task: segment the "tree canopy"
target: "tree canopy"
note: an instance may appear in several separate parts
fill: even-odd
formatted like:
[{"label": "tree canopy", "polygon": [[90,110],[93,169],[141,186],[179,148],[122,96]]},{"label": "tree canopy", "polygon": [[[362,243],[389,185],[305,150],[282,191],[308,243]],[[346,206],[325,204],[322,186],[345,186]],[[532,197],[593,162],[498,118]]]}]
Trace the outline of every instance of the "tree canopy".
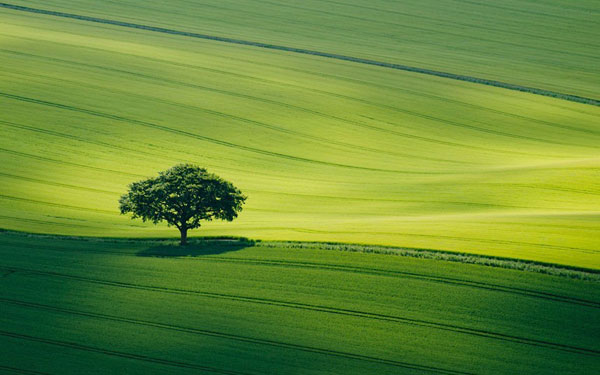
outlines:
[{"label": "tree canopy", "polygon": [[231,221],[236,218],[247,198],[239,189],[229,182],[199,166],[191,164],[179,164],[165,171],[159,173],[158,177],[148,179],[130,184],[128,193],[122,195],[119,201],[121,214],[132,213],[132,219],[140,218],[144,221],[150,221],[156,224],[162,221],[166,221],[168,225],[177,227],[181,233],[181,245],[187,244],[187,231],[199,227],[202,220],[210,221],[216,219]]}]

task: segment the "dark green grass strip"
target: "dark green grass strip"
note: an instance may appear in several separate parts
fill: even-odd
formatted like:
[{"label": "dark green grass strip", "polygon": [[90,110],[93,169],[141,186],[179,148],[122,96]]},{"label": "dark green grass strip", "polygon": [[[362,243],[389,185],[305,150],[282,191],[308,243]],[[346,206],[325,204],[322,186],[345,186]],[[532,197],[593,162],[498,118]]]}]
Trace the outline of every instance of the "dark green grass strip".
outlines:
[{"label": "dark green grass strip", "polygon": [[[320,262],[294,261],[267,259],[263,258],[259,259],[217,256],[203,257],[182,257],[187,261],[226,263],[280,267],[314,269],[338,272],[353,273],[421,280],[427,282],[432,282],[504,293],[545,300],[572,304],[600,309],[600,302],[529,289],[471,280],[410,272],[405,271],[389,270],[378,268],[346,265]],[[51,246],[45,245],[42,250],[38,245],[31,245],[19,244],[19,249],[67,252],[80,252],[100,254],[110,254],[124,256],[137,256],[128,251],[106,250],[100,250],[88,248],[84,250],[78,247]],[[172,256],[158,253],[143,256],[153,257]]]},{"label": "dark green grass strip", "polygon": [[10,374],[17,374],[36,375],[51,375],[49,374],[44,372],[40,372],[36,371],[23,369],[9,366],[0,365],[0,372],[4,372],[5,371],[9,373]]},{"label": "dark green grass strip", "polygon": [[38,342],[51,345],[69,348],[89,352],[93,352],[107,355],[159,364],[168,366],[198,370],[214,373],[229,375],[242,375],[247,373],[231,371],[193,364],[177,361],[163,359],[142,355],[123,352],[107,349],[84,345],[76,343],[51,339],[4,331],[0,331],[0,336],[3,336],[33,342]]},{"label": "dark green grass strip", "polygon": [[385,322],[391,322],[435,329],[481,337],[520,344],[557,350],[584,355],[600,356],[600,351],[592,349],[510,335],[448,324],[377,313],[319,305],[256,297],[217,293],[186,289],[128,283],[67,274],[15,267],[0,266],[1,270],[28,275],[56,278],[63,278],[77,281],[122,288],[135,289],[163,293],[197,296],[207,298],[229,300],[238,302],[281,307],[347,316]]},{"label": "dark green grass strip", "polygon": [[350,266],[334,264],[291,261],[280,260],[235,258],[210,256],[206,258],[192,258],[196,261],[207,261],[263,265],[284,267],[305,268],[344,272],[365,274],[415,279],[440,283],[507,293],[541,299],[573,304],[600,309],[600,302],[593,301],[576,298],[522,288],[511,287],[495,284],[462,279],[420,274],[411,272],[389,270],[366,267]]},{"label": "dark green grass strip", "polygon": [[367,59],[312,50],[252,41],[224,37],[177,30],[140,24],[67,13],[21,6],[5,3],[0,3],[0,7],[14,10],[66,18],[111,25],[138,29],[161,33],[242,45],[310,55],[388,68],[456,80],[485,85],[556,98],[589,105],[600,106],[600,100],[541,89],[481,78],[398,64]]},{"label": "dark green grass strip", "polygon": [[83,316],[92,318],[126,323],[157,328],[174,331],[213,337],[254,344],[283,348],[344,358],[388,365],[405,368],[408,367],[428,371],[433,370],[438,373],[459,374],[465,374],[467,373],[451,370],[447,370],[420,365],[351,353],[307,346],[271,340],[260,339],[251,337],[236,335],[213,331],[162,323],[103,314],[82,311],[28,302],[4,298],[0,298],[0,302],[40,310],[44,310],[73,315]]}]

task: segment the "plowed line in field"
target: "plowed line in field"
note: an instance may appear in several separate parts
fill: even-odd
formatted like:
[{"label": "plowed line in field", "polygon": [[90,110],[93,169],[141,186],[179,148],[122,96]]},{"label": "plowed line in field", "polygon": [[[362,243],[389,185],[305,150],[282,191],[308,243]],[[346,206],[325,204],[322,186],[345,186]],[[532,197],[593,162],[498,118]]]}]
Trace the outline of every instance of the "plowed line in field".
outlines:
[{"label": "plowed line in field", "polygon": [[24,369],[8,366],[0,365],[0,371],[8,371],[9,373],[13,373],[29,375],[50,375],[50,374],[42,372],[31,370]]},{"label": "plowed line in field", "polygon": [[[600,250],[580,248],[567,246],[560,246],[541,243],[534,243],[508,240],[490,239],[471,237],[465,237],[451,236],[432,234],[421,234],[405,232],[384,232],[372,231],[366,232],[352,231],[327,231],[312,229],[294,229],[300,232],[316,233],[339,234],[355,234],[378,235],[384,234],[387,235],[406,236],[426,238],[440,238],[452,240],[478,242],[492,244],[517,245],[525,245],[533,247],[539,247],[564,251],[574,251],[589,254],[593,254],[600,253]],[[590,209],[590,212],[597,212]]]},{"label": "plowed line in field", "polygon": [[[307,108],[279,101],[190,83],[118,69],[54,58],[49,58],[19,53],[19,55],[27,55],[32,57],[56,62],[73,66],[79,66],[117,73],[159,82],[167,83],[220,94],[279,106],[308,113],[358,127],[378,132],[382,132],[405,138],[419,139],[423,141],[474,149],[504,153],[508,151],[444,141],[423,137],[367,124],[362,122],[328,114]],[[462,164],[478,164],[472,162],[446,159],[442,159],[371,148],[307,134],[278,126],[196,106],[187,105],[165,99],[160,100],[166,104],[199,111],[219,117],[223,117],[276,131],[289,134],[319,142],[334,144],[343,147],[377,153],[383,153],[403,157]],[[536,142],[590,148],[594,147],[579,144],[519,135],[466,124],[429,115],[419,112],[387,105],[380,104],[365,100],[322,91],[328,95],[337,97],[391,110],[396,112],[441,124],[463,128],[478,132],[489,133],[500,136]],[[115,89],[110,91],[122,92],[130,96],[134,95],[146,99],[154,99],[153,97],[141,95],[135,95],[129,92]],[[82,85],[78,82],[50,77],[60,81],[66,81],[74,84]],[[570,130],[579,131],[578,127],[558,126]],[[105,90],[107,88],[94,86]]]},{"label": "plowed line in field", "polygon": [[94,116],[146,127],[190,138],[194,138],[203,141],[234,149],[255,153],[272,157],[282,158],[294,161],[328,166],[367,171],[406,174],[429,175],[439,175],[448,173],[436,172],[412,171],[406,171],[385,169],[365,167],[324,161],[306,158],[264,150],[252,147],[237,144],[204,136],[186,131],[172,128],[144,121],[132,119],[120,116],[72,106],[5,93],[0,92],[0,96],[10,99],[72,111]]},{"label": "plowed line in field", "polygon": [[[594,308],[600,308],[600,302],[528,289],[470,280],[408,272],[368,267],[350,266],[338,264],[291,261],[267,259],[235,258],[229,257],[211,256],[209,257],[185,257],[185,261],[233,263],[311,269],[320,269],[330,271],[354,273],[401,278],[406,278],[459,286],[493,291],[558,302],[567,303]],[[46,246],[41,250],[39,246],[25,246],[20,243],[16,246],[33,250],[69,252],[76,253],[83,253],[79,248],[73,248],[57,246]],[[84,253],[111,254],[123,256],[137,256],[130,252],[123,251],[86,249]],[[150,257],[154,256],[161,257],[160,253],[155,255],[144,255]]]},{"label": "plowed line in field", "polygon": [[[384,154],[406,158],[415,158],[440,162],[463,164],[479,164],[467,161],[458,161],[397,152],[358,145],[333,139],[300,132],[280,126],[275,125],[201,107],[197,105],[189,105],[169,100],[161,97],[160,102],[168,105],[204,113],[217,117],[225,118],[233,121],[243,123],[300,138],[324,144],[328,146],[335,145],[347,150],[360,150],[376,154]],[[355,126],[364,127],[361,122],[350,120],[301,107],[285,103],[253,96],[234,93],[223,90],[210,88],[183,82],[169,80],[127,72],[135,76],[141,76],[147,79],[179,85],[205,91],[281,106],[286,108],[305,112],[313,115],[331,119]],[[44,134],[66,137],[76,140],[139,153],[157,157],[152,153],[128,149],[103,142],[93,142],[70,136],[63,133],[45,131]],[[159,101],[153,96],[134,94],[127,91],[116,89],[107,89],[106,87],[86,84],[88,87],[121,94],[131,97],[137,97],[146,100]],[[1,124],[25,130],[36,131],[34,127],[0,121]],[[79,86],[83,86],[81,82],[45,76],[41,77],[62,82],[67,82]],[[114,70],[122,73],[126,72],[110,68],[106,70]],[[374,130],[380,129],[373,126]]]},{"label": "plowed line in field", "polygon": [[553,54],[561,54],[577,56],[585,58],[598,59],[597,55],[573,53],[563,50],[545,48],[540,46],[523,44],[511,42],[507,39],[503,40],[499,40],[479,37],[484,33],[473,32],[463,33],[458,33],[447,30],[442,30],[419,26],[409,25],[401,23],[385,21],[379,18],[371,18],[355,16],[336,12],[325,11],[314,7],[305,7],[294,5],[284,4],[277,2],[262,0],[257,0],[261,2],[269,4],[274,6],[283,7],[321,14],[331,17],[347,18],[380,25],[388,25],[397,30],[400,28],[416,30],[421,32],[455,36],[463,40],[469,39],[497,44],[506,45],[521,48],[525,48],[529,50],[536,50],[550,52]]},{"label": "plowed line in field", "polygon": [[318,305],[264,298],[244,296],[185,289],[135,284],[64,274],[60,273],[13,267],[0,267],[0,269],[9,270],[27,275],[60,278],[116,287],[174,294],[197,296],[209,298],[229,300],[239,302],[281,307],[361,318],[385,322],[392,322],[453,332],[503,341],[587,355],[600,356],[600,351],[592,349],[578,347],[557,343],[521,337],[448,324],[376,313]]},{"label": "plowed line in field", "polygon": [[230,375],[241,375],[245,373],[220,369],[183,362],[163,359],[137,354],[123,352],[107,349],[84,345],[76,343],[51,339],[4,331],[0,331],[0,335],[17,339],[33,342],[38,342],[51,345],[69,348],[83,351],[103,354],[118,357],[159,364],[168,366],[198,370],[215,373]]},{"label": "plowed line in field", "polygon": [[[407,93],[417,96],[467,107],[546,126],[590,134],[598,136],[600,132],[592,129],[587,129],[529,117],[458,100],[399,87],[390,86],[362,80],[319,72],[318,76],[380,88]],[[160,63],[197,70],[208,71],[214,73],[242,78],[256,82],[301,90],[358,102],[379,108],[383,108],[403,113],[401,109],[393,106],[328,91],[286,82],[282,82],[259,77],[200,66],[181,63],[167,60],[152,58],[144,56],[144,59]],[[74,66],[82,66],[95,69],[143,77],[155,80],[162,80],[163,78],[113,68],[74,61],[4,49],[0,49],[0,52],[47,61]],[[475,146],[425,138],[422,140],[461,147],[465,147],[505,153],[510,151],[475,147]],[[268,65],[279,68],[314,75],[312,71],[295,68]],[[396,132],[398,136],[409,136],[408,134]],[[353,122],[357,125],[364,127],[365,123]],[[375,130],[386,130],[386,129],[370,126]],[[531,155],[535,154],[518,152],[518,154]],[[420,112],[414,112],[416,117]],[[517,153],[511,149],[510,153]],[[140,57],[135,54],[131,57]],[[249,61],[236,59],[250,63]]]},{"label": "plowed line in field", "polygon": [[34,219],[3,215],[0,215],[0,219],[3,219],[11,221],[15,220],[20,221],[27,223],[39,225],[41,224],[46,225],[50,225],[54,226],[56,225],[66,227],[79,227],[83,228],[106,229],[105,227],[98,227],[89,225],[85,225],[73,223],[64,223],[53,221],[49,221]]},{"label": "plowed line in field", "polygon": [[27,153],[11,150],[10,149],[0,148],[0,152],[4,152],[10,154],[33,159],[40,160],[40,161],[53,163],[72,166],[99,171],[117,174],[124,175],[130,177],[143,178],[147,178],[147,176],[132,173],[109,169],[103,168],[82,164],[56,159],[46,157]]},{"label": "plowed line in field", "polygon": [[445,78],[496,87],[550,97],[596,106],[600,106],[600,100],[541,89],[481,78],[445,72],[399,64],[392,63],[336,54],[305,49],[237,39],[157,27],[120,21],[54,11],[21,6],[5,3],[0,3],[0,7],[13,10],[79,20],[84,21],[137,29],[161,33],[195,38],[268,49],[310,55],[387,68]]},{"label": "plowed line in field", "polygon": [[259,260],[243,258],[232,258],[211,256],[202,258],[191,258],[195,261],[208,261],[263,265],[317,269],[386,276],[415,279],[446,284],[462,286],[507,293],[548,300],[553,301],[575,304],[595,308],[600,308],[600,302],[576,298],[522,288],[511,287],[495,284],[468,280],[422,274],[365,267],[349,266],[334,264],[288,261],[280,260]]},{"label": "plowed line in field", "polygon": [[140,148],[134,149],[121,146],[101,141],[93,140],[77,136],[72,134],[64,133],[48,129],[45,129],[27,125],[19,124],[12,122],[0,120],[0,125],[28,131],[51,136],[67,139],[78,142],[86,143],[121,151],[129,153],[135,153],[150,157],[157,159],[169,160],[173,160],[175,159],[161,156],[151,152],[144,151]]},{"label": "plowed line in field", "polygon": [[574,40],[565,39],[548,36],[527,33],[521,30],[519,31],[513,31],[506,28],[499,28],[489,27],[489,25],[481,25],[457,22],[446,18],[438,18],[425,16],[420,14],[403,12],[382,8],[345,3],[345,2],[329,0],[321,0],[324,2],[350,7],[369,10],[387,14],[395,14],[413,19],[421,19],[447,25],[457,25],[478,30],[485,30],[498,32],[520,36],[520,37],[524,36],[557,42],[564,42],[572,44],[578,44],[586,47],[595,48],[600,48],[600,45]]},{"label": "plowed line in field", "polygon": [[307,352],[362,361],[382,364],[400,367],[431,371],[438,373],[459,374],[466,374],[465,372],[453,371],[415,364],[345,352],[295,344],[230,334],[214,331],[193,328],[144,320],[127,318],[111,315],[94,313],[22,301],[4,298],[0,298],[0,302],[21,306],[38,310],[43,310],[106,320],[157,328],[199,335],[214,337],[248,343],[263,345]]},{"label": "plowed line in field", "polygon": [[55,207],[89,212],[99,213],[111,215],[117,215],[120,213],[115,209],[114,211],[106,210],[77,206],[37,200],[18,197],[0,194],[0,199],[4,199],[9,200],[34,204],[38,204]]}]

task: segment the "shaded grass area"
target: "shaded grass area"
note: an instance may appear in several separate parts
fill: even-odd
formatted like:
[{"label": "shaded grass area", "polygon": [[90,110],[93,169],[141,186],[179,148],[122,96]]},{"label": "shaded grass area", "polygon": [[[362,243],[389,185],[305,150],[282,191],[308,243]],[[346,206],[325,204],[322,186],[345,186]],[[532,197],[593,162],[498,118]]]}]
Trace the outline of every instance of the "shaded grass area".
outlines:
[{"label": "shaded grass area", "polygon": [[49,235],[10,231],[0,228],[0,233],[4,233],[10,236],[22,236],[27,238],[72,240],[74,241],[148,244],[148,246],[136,254],[140,256],[169,257],[192,257],[227,253],[254,246],[283,249],[308,249],[341,251],[401,256],[424,259],[429,259],[463,263],[541,273],[557,276],[593,281],[600,281],[600,270],[591,269],[517,259],[443,251],[432,249],[403,248],[399,247],[327,242],[277,241],[266,241],[249,239],[244,237],[229,237],[225,236],[207,237],[190,237],[188,246],[180,246],[177,241],[171,238],[157,238],[153,239],[143,238],[113,238]]},{"label": "shaded grass area", "polygon": [[1,232],[0,322],[0,367],[52,374],[99,374],[108,372],[185,374],[199,372],[237,374],[285,373],[294,374],[384,374],[573,373],[588,373],[598,366],[600,358],[598,314],[600,299],[597,283],[534,273],[438,260],[351,252],[336,252],[305,248],[267,247],[257,243],[237,241],[199,241],[183,253],[165,243],[157,247],[157,241],[79,240],[46,236],[25,236]]}]

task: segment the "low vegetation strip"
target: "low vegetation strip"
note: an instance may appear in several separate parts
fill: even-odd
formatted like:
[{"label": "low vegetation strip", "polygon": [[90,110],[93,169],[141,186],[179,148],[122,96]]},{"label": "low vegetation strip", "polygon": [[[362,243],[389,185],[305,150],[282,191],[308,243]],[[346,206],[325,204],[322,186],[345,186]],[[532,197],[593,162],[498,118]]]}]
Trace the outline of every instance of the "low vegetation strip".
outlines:
[{"label": "low vegetation strip", "polygon": [[14,10],[79,20],[83,21],[99,23],[182,36],[255,47],[310,55],[394,69],[473,83],[491,86],[545,96],[589,105],[600,106],[600,100],[591,98],[557,92],[477,77],[463,75],[405,65],[336,54],[299,48],[217,36],[146,25],[88,16],[28,7],[5,3],[0,3],[0,7]]},{"label": "low vegetation strip", "polygon": [[385,254],[404,256],[427,259],[433,259],[489,266],[542,273],[586,280],[600,281],[600,270],[591,269],[539,262],[483,255],[455,252],[451,252],[429,249],[404,248],[398,247],[369,245],[353,244],[331,243],[297,242],[268,241],[261,243],[265,246],[296,248],[311,248],[344,251]]}]

